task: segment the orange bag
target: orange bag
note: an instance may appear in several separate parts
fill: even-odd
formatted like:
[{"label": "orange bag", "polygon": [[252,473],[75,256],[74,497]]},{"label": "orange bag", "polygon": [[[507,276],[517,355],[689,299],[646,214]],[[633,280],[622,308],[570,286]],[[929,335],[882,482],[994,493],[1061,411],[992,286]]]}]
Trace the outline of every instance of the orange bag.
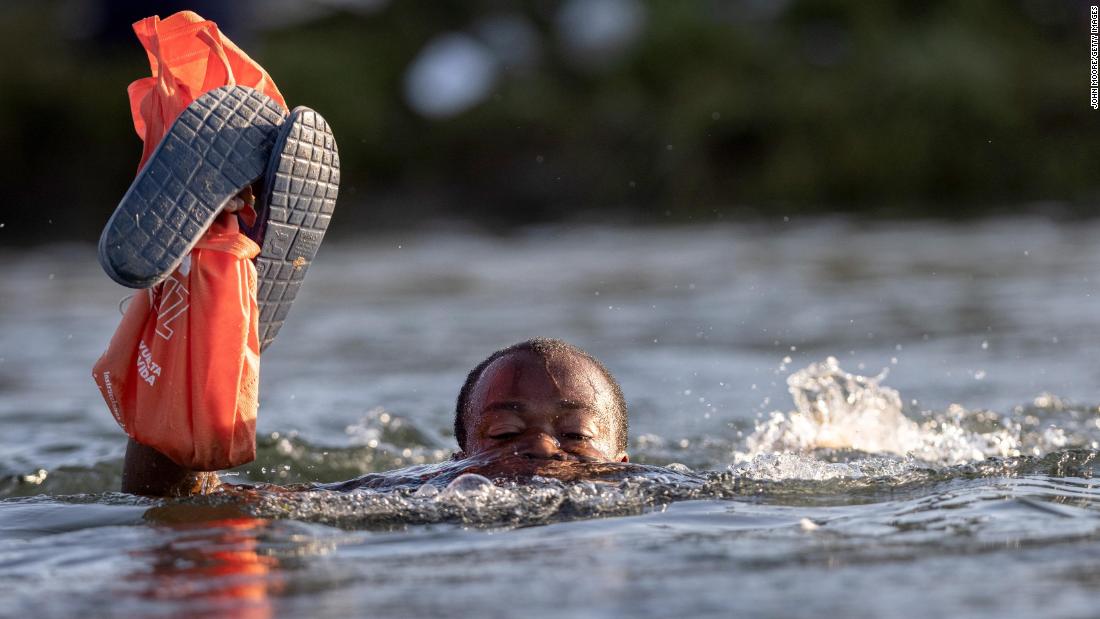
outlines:
[{"label": "orange bag", "polygon": [[[114,417],[131,438],[164,454],[179,465],[192,470],[215,470],[244,464],[255,458],[255,423],[258,404],[259,351],[256,268],[252,261],[261,248],[240,231],[236,214],[222,213],[171,277],[133,298],[105,353],[93,367],[93,376]],[[179,113],[204,92],[223,85],[238,84],[258,89],[285,106],[284,100],[266,72],[217,30],[217,25],[186,10],[163,20],[151,16],[134,24],[134,29],[148,54],[153,76],[132,82],[128,90],[135,129],[144,141],[142,167]],[[246,207],[242,217],[255,217],[255,212]]]},{"label": "orange bag", "polygon": [[258,311],[256,299],[256,270],[251,260],[260,252],[260,246],[240,233],[235,215],[222,214],[177,270],[163,282],[134,296],[104,355],[95,364],[92,375],[117,422],[135,441],[154,448],[185,468],[196,470],[215,470],[244,464],[255,458],[255,423],[257,411],[259,368]]}]

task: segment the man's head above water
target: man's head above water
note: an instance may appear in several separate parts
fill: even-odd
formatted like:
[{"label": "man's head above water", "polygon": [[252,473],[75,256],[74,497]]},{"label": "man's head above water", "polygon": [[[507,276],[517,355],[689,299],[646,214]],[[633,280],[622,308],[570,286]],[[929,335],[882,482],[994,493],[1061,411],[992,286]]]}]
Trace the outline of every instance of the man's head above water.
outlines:
[{"label": "man's head above water", "polygon": [[539,338],[516,344],[493,353],[470,372],[457,398],[454,426],[461,457],[496,454],[541,459],[606,462],[627,460],[627,409],[620,387],[611,374],[600,362],[579,348],[560,340]]}]

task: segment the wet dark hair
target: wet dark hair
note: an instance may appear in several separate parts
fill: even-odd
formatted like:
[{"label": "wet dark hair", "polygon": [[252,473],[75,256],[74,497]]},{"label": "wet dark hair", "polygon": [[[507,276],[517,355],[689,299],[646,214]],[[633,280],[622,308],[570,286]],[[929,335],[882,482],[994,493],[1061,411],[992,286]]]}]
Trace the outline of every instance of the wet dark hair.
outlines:
[{"label": "wet dark hair", "polygon": [[455,438],[460,448],[465,450],[467,437],[465,421],[470,395],[485,369],[496,360],[506,355],[517,352],[527,352],[535,354],[544,359],[554,354],[574,354],[593,363],[612,389],[614,408],[612,412],[612,426],[616,433],[615,449],[619,452],[625,452],[627,447],[628,421],[627,407],[621,388],[609,370],[598,360],[580,348],[559,339],[545,338],[534,338],[499,350],[491,354],[470,371],[458,395],[455,408],[454,427]]}]

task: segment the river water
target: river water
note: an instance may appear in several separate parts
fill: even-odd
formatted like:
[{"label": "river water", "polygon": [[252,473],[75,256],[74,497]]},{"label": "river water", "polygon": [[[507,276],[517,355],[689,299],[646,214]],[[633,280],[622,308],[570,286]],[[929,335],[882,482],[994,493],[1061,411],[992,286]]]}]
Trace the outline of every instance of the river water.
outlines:
[{"label": "river water", "polygon": [[337,240],[323,248],[285,328],[263,358],[259,459],[226,479],[287,484],[332,482],[401,467],[429,465],[449,457],[452,401],[468,369],[496,348],[537,335],[563,337],[600,357],[621,380],[631,411],[631,466],[593,472],[590,481],[488,484],[473,476],[348,493],[238,491],[187,500],[145,500],[117,493],[124,440],[91,381],[90,368],[118,322],[123,290],[99,273],[92,246],[60,245],[28,251],[0,250],[0,529],[0,616],[37,617],[512,616],[1093,617],[1100,592],[1100,436],[1099,223],[1018,219],[949,225],[905,222],[869,225],[833,220],[671,228],[539,228],[504,237],[446,231]]}]

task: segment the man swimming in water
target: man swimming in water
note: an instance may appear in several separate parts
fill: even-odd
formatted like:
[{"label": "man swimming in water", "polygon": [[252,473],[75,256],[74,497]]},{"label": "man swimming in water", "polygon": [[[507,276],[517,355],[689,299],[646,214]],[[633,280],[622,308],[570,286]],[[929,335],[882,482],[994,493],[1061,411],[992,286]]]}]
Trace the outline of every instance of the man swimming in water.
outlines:
[{"label": "man swimming in water", "polygon": [[[171,321],[184,311],[206,320],[187,323],[175,340],[161,332],[165,302],[132,305],[140,325],[152,315],[157,336],[172,344],[164,356],[182,368],[167,379],[142,338],[119,337],[120,361],[110,376],[110,349],[93,372],[110,409],[127,432],[150,444],[129,440],[122,479],[123,491],[151,495],[185,495],[213,490],[220,483],[215,472],[189,470],[178,462],[213,468],[245,462],[253,457],[254,434],[258,356],[277,336],[332,218],[340,181],[340,160],[332,130],[322,116],[306,106],[290,110],[268,73],[217,30],[217,25],[185,10],[164,20],[154,16],[135,23],[134,30],[149,56],[153,76],[135,81],[128,90],[136,130],[146,144],[139,172],[101,233],[98,258],[108,277],[127,287],[151,290],[150,300],[166,289],[153,287],[177,274],[185,278],[197,271],[208,281],[224,273],[233,286],[200,286],[167,309]],[[457,398],[454,425],[458,447],[448,471],[471,470],[496,477],[549,473],[566,478],[570,467],[627,461],[627,410],[620,388],[607,368],[582,350],[559,340],[534,339],[497,351],[471,371]],[[250,270],[235,262],[221,271],[203,272],[188,259],[193,249],[206,247],[208,228],[249,252],[231,253],[235,260],[255,258],[255,306],[242,291],[251,289]],[[134,369],[135,352],[143,374],[136,387],[124,380]],[[335,487],[343,490],[370,483],[362,478]],[[155,380],[157,397],[138,398],[133,393],[152,394]],[[218,307],[229,305],[234,311],[219,313]],[[117,399],[127,400],[124,415]]]},{"label": "man swimming in water", "polygon": [[[459,449],[454,456],[456,468],[493,477],[522,477],[536,474],[553,477],[567,477],[578,472],[569,463],[627,462],[627,408],[619,385],[604,365],[581,349],[560,340],[539,338],[522,342],[493,353],[470,372],[459,393],[455,408],[454,427]],[[207,492],[219,484],[216,473],[188,471],[153,449],[131,440],[127,448],[122,485],[123,492],[161,496],[180,496]],[[357,479],[329,488],[347,491],[361,486]]]}]

